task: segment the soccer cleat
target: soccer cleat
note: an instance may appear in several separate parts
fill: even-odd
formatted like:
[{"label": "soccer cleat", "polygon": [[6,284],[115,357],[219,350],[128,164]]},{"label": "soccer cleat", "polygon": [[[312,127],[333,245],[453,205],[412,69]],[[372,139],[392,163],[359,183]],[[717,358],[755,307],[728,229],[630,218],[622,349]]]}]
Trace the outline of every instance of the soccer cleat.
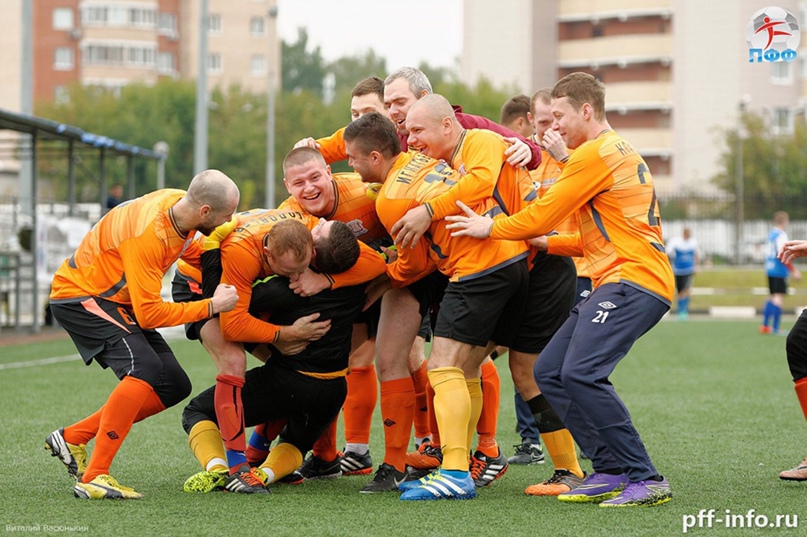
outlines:
[{"label": "soccer cleat", "polygon": [[618,507],[648,507],[658,505],[669,502],[672,498],[672,493],[671,488],[667,480],[662,477],[662,481],[647,480],[636,482],[629,482],[623,491],[611,499],[601,502],[598,506],[611,508]]},{"label": "soccer cleat", "polygon": [[513,446],[515,447],[515,452],[514,456],[508,458],[507,461],[510,464],[522,465],[539,464],[543,464],[545,461],[545,457],[541,446],[528,443],[524,443]]},{"label": "soccer cleat", "polygon": [[807,481],[807,458],[805,458],[798,466],[792,469],[784,471],[779,474],[780,479],[786,480],[799,481]]},{"label": "soccer cleat", "polygon": [[231,492],[246,494],[264,494],[272,492],[265,486],[266,478],[266,474],[259,468],[246,469],[246,468],[226,477],[224,484],[224,490]]},{"label": "soccer cleat", "polygon": [[295,470],[289,474],[275,481],[277,483],[292,485],[297,485],[301,484],[306,480],[300,472]]},{"label": "soccer cleat", "polygon": [[337,457],[332,461],[324,461],[319,457],[312,454],[306,459],[297,471],[307,480],[337,478],[342,476],[341,463],[341,458],[337,453]]},{"label": "soccer cleat", "polygon": [[762,325],[759,329],[760,334],[769,334],[772,332],[772,328],[770,326]]},{"label": "soccer cleat", "polygon": [[[419,478],[411,477],[407,471],[407,477],[404,482],[399,484],[398,489],[402,492],[424,485],[439,475],[439,468],[431,471]],[[412,468],[408,468],[409,471]]]},{"label": "soccer cleat", "polygon": [[470,472],[473,480],[476,487],[483,487],[488,485],[505,474],[508,468],[508,463],[507,459],[502,453],[501,448],[497,448],[498,452],[497,457],[493,458],[487,456],[480,451],[476,451],[471,458],[471,465]]},{"label": "soccer cleat", "polygon": [[443,457],[442,451],[440,446],[436,446],[429,441],[425,441],[418,447],[418,451],[406,453],[405,460],[406,465],[418,469],[431,469],[439,467],[442,463]]},{"label": "soccer cleat", "polygon": [[[406,501],[415,501],[449,499],[455,499],[460,500],[471,499],[476,496],[476,489],[472,478],[470,472],[452,471],[448,471],[442,470],[427,482],[417,487],[409,489],[401,495],[400,499]],[[452,475],[453,474],[460,474],[460,476]]]},{"label": "soccer cleat", "polygon": [[626,486],[628,479],[625,474],[615,475],[595,472],[587,476],[580,485],[571,490],[558,495],[558,499],[565,502],[584,503],[597,503],[617,496]]},{"label": "soccer cleat", "polygon": [[556,469],[552,477],[541,483],[529,486],[525,491],[525,494],[539,496],[557,496],[564,492],[567,492],[579,486],[583,483],[583,479],[564,469]]},{"label": "soccer cleat", "polygon": [[393,491],[397,491],[399,486],[405,480],[405,473],[397,471],[395,467],[386,463],[382,463],[379,467],[372,481],[366,484],[360,491],[360,493],[375,493]]},{"label": "soccer cleat", "polygon": [[100,474],[88,483],[84,483],[80,481],[75,484],[73,489],[75,497],[82,499],[142,499],[143,495],[137,492],[133,489],[119,484],[116,479],[109,475],[105,474]]},{"label": "soccer cleat", "polygon": [[373,469],[373,462],[369,450],[364,455],[351,451],[346,451],[342,454],[340,464],[342,475],[346,476],[353,475],[366,475],[371,473]]},{"label": "soccer cleat", "polygon": [[224,468],[223,470],[205,471],[198,472],[187,479],[183,486],[183,491],[187,493],[209,493],[224,488],[226,480],[228,476],[228,471]]},{"label": "soccer cleat", "polygon": [[85,444],[70,444],[63,438],[64,429],[60,428],[49,435],[45,441],[45,450],[50,449],[52,457],[58,457],[61,462],[66,466],[69,474],[78,481],[86,470],[87,464],[87,453]]}]

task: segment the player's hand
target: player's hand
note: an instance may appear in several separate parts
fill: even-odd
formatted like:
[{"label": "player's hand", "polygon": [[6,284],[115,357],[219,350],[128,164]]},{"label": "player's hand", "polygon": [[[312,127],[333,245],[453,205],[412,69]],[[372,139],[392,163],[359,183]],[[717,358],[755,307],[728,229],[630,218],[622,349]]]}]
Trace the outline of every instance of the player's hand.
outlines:
[{"label": "player's hand", "polygon": [[385,293],[391,289],[391,283],[386,274],[382,274],[369,283],[366,290],[366,300],[363,311],[368,309],[374,303],[382,297]]},{"label": "player's hand", "polygon": [[803,240],[792,240],[785,243],[778,255],[779,259],[785,264],[789,264],[796,258],[807,256],[807,241]]},{"label": "player's hand", "polygon": [[289,326],[282,327],[277,341],[291,342],[289,341],[314,341],[319,339],[329,331],[331,324],[330,320],[321,321],[317,322],[316,320],[320,315],[318,312],[307,316],[302,317]]},{"label": "player's hand", "polygon": [[541,237],[536,237],[528,240],[527,242],[532,246],[536,248],[540,252],[548,252],[548,241],[546,236],[539,236]]},{"label": "player's hand", "polygon": [[396,261],[398,257],[398,251],[397,246],[393,245],[394,246],[387,247],[381,246],[382,253],[386,256],[386,261],[388,265]]},{"label": "player's hand", "polygon": [[462,209],[466,216],[454,215],[446,217],[446,221],[453,222],[445,227],[450,230],[456,230],[451,233],[452,236],[468,236],[480,239],[485,239],[489,237],[492,229],[493,221],[489,216],[482,216],[475,213],[461,201],[456,201],[457,205]]},{"label": "player's hand", "polygon": [[394,237],[396,245],[404,249],[408,246],[415,247],[422,236],[428,229],[431,224],[432,218],[427,208],[423,205],[409,210],[399,221],[395,223],[389,233]]},{"label": "player's hand", "polygon": [[226,284],[219,284],[216,289],[212,298],[211,297],[212,310],[214,314],[218,313],[231,311],[237,303],[238,299],[238,292],[234,286]]},{"label": "player's hand", "polygon": [[293,149],[301,147],[309,147],[318,150],[322,147],[312,137],[308,137],[298,141],[294,144]]},{"label": "player's hand", "polygon": [[791,275],[794,281],[800,281],[801,279],[801,274],[799,270],[794,267],[792,272]]},{"label": "player's hand", "polygon": [[294,341],[286,342],[278,340],[273,344],[276,349],[282,354],[286,356],[292,356],[301,352],[309,345],[310,341]]},{"label": "player's hand", "polygon": [[515,167],[522,167],[527,165],[532,159],[532,152],[530,147],[525,142],[518,138],[512,137],[507,137],[504,139],[512,144],[505,150],[505,155],[509,164]]},{"label": "player's hand", "polygon": [[315,295],[322,291],[331,288],[331,282],[326,275],[315,272],[307,267],[304,272],[300,274],[297,280],[290,282],[289,287],[297,294],[306,297]]},{"label": "player's hand", "polygon": [[567,148],[561,136],[556,130],[548,129],[544,134],[542,144],[551,157],[557,161],[561,161],[567,158],[569,155]]},{"label": "player's hand", "polygon": [[237,220],[234,215],[229,221],[215,228],[212,233],[203,240],[203,251],[211,250],[220,248],[220,244],[235,228],[237,224]]}]

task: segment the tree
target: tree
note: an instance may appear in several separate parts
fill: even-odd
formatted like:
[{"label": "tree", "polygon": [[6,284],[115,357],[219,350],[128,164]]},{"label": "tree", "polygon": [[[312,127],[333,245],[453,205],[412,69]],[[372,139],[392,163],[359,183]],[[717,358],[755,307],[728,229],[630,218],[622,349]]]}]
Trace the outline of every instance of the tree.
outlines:
[{"label": "tree", "polygon": [[787,210],[792,218],[807,219],[807,208],[803,202],[807,197],[807,125],[803,119],[796,121],[792,133],[776,133],[761,114],[746,112],[741,117],[741,132],[736,129],[726,129],[721,132],[724,145],[720,158],[722,169],[713,179],[715,185],[726,192],[734,194],[738,189],[738,157],[742,157],[742,188],[744,195],[744,214],[746,219],[768,219],[775,210]]},{"label": "tree", "polygon": [[295,43],[288,44],[283,40],[281,47],[282,89],[289,92],[298,93],[304,90],[314,94],[321,99],[323,95],[323,80],[326,74],[326,70],[319,46],[308,52],[308,37],[306,28],[298,28],[298,37]]},{"label": "tree", "polygon": [[368,77],[374,76],[384,79],[387,73],[386,60],[377,56],[373,50],[369,50],[362,56],[343,57],[336,60],[328,65],[327,70],[335,76],[335,90],[337,93],[345,89],[350,90],[360,81]]}]

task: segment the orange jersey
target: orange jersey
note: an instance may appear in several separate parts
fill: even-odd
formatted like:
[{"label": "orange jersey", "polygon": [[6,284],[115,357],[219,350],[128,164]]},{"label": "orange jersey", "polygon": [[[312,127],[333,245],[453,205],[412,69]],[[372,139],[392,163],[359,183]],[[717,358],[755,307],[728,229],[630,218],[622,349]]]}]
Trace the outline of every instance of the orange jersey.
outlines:
[{"label": "orange jersey", "polygon": [[537,197],[532,181],[527,171],[507,164],[504,152],[509,145],[501,135],[485,130],[471,129],[463,131],[459,142],[451,158],[450,165],[461,174],[462,178],[454,188],[428,202],[434,212],[433,220],[439,220],[448,215],[461,213],[455,202],[459,200],[470,207],[485,202],[486,198],[494,197],[506,214],[513,214]]},{"label": "orange jersey", "polygon": [[[279,333],[279,326],[268,323],[251,316],[248,311],[254,281],[274,274],[270,266],[266,263],[263,251],[265,234],[277,223],[286,220],[298,220],[311,230],[317,225],[319,218],[303,212],[273,210],[255,210],[237,214],[238,224],[233,231],[221,244],[222,273],[221,282],[235,286],[239,295],[238,302],[232,311],[221,313],[220,318],[222,331],[226,339],[232,341],[262,343],[274,343]],[[344,273],[332,275],[334,288],[365,283],[383,273],[386,265],[382,257],[372,249],[360,242],[361,252],[359,259],[353,267]]]},{"label": "orange jersey", "polygon": [[174,262],[181,257],[198,268],[202,248],[193,240],[194,234],[183,235],[176,225],[171,209],[185,194],[183,190],[164,189],[121,204],[102,218],[84,238],[74,254],[61,265],[54,275],[50,299],[55,302],[78,302],[93,296],[131,307],[140,326],[147,329],[176,325],[206,319],[209,315],[209,300],[181,304],[163,301],[161,297],[162,279]]},{"label": "orange jersey", "polygon": [[[388,239],[389,235],[379,220],[375,210],[376,184],[362,182],[361,177],[355,173],[339,173],[333,175],[333,181],[335,205],[332,213],[327,215],[313,215],[329,220],[336,220],[346,223],[351,229],[359,240],[378,250],[384,238]],[[293,197],[289,197],[277,209],[282,210],[288,210],[306,213],[305,209]]]},{"label": "orange jersey", "polygon": [[320,146],[319,150],[328,165],[329,164],[347,159],[346,148],[344,140],[344,132],[347,127],[342,127],[330,136],[317,139],[316,141]]},{"label": "orange jersey", "polygon": [[570,213],[577,212],[580,217],[579,243],[591,270],[592,283],[594,287],[607,283],[626,282],[653,294],[669,303],[674,293],[674,280],[662,238],[660,218],[652,177],[643,159],[627,141],[613,131],[608,130],[577,148],[571,156],[559,178],[543,197],[515,215],[493,222],[491,237],[499,239],[523,239],[544,235],[556,228]]},{"label": "orange jersey", "polygon": [[[394,285],[404,285],[428,272],[434,265],[452,281],[461,281],[478,277],[525,257],[527,249],[524,242],[498,241],[489,240],[482,243],[463,237],[452,237],[445,221],[441,220],[432,223],[428,231],[414,249],[410,248],[399,250],[397,261],[388,266],[387,272]],[[409,210],[446,192],[460,180],[460,175],[444,162],[435,160],[416,152],[410,152],[399,155],[380,190],[376,204],[376,210],[384,226],[389,229]],[[492,210],[496,212],[500,209],[492,198],[488,198],[474,208],[483,212]]]},{"label": "orange jersey", "polygon": [[[567,249],[561,249],[558,236],[579,234],[580,226],[580,219],[577,211],[558,224],[555,230],[558,235],[552,235],[548,236],[549,248],[549,254],[571,256],[576,268],[578,277],[589,277],[589,270],[588,263],[582,255],[582,250],[576,247],[580,242],[576,240],[571,242],[575,247]],[[538,198],[542,197],[557,180],[563,171],[561,165],[542,148],[542,157],[541,164],[534,170],[530,174],[538,193]]]}]

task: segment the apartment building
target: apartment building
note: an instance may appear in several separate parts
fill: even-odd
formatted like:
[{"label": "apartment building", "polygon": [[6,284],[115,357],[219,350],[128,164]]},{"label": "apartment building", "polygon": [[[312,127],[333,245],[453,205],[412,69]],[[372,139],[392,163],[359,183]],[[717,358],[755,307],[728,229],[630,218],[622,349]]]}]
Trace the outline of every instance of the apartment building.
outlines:
[{"label": "apartment building", "polygon": [[[195,79],[199,71],[199,44],[202,2],[198,0],[51,0],[33,3],[34,91],[35,100],[60,98],[68,84],[76,82],[113,88],[118,88],[134,82],[152,84],[162,77]],[[276,27],[277,0],[208,0],[206,69],[209,89],[237,84],[251,92],[266,93],[270,75],[279,72],[279,46]]]},{"label": "apartment building", "polygon": [[[803,38],[796,62],[750,62],[745,30],[753,14],[765,5],[749,0],[730,2],[703,2],[695,0],[502,0],[493,4],[484,0],[465,0],[464,51],[461,63],[462,78],[470,83],[483,75],[497,84],[512,84],[525,94],[550,85],[570,72],[583,71],[595,75],[606,84],[606,106],[610,124],[634,144],[647,161],[661,192],[704,187],[718,171],[721,150],[720,129],[737,125],[741,107],[763,113],[775,128],[786,131],[792,127],[794,116],[804,113],[804,99],[807,94],[807,41]],[[807,2],[783,0],[775,4],[792,12],[801,23],[802,32],[807,24]]]}]

